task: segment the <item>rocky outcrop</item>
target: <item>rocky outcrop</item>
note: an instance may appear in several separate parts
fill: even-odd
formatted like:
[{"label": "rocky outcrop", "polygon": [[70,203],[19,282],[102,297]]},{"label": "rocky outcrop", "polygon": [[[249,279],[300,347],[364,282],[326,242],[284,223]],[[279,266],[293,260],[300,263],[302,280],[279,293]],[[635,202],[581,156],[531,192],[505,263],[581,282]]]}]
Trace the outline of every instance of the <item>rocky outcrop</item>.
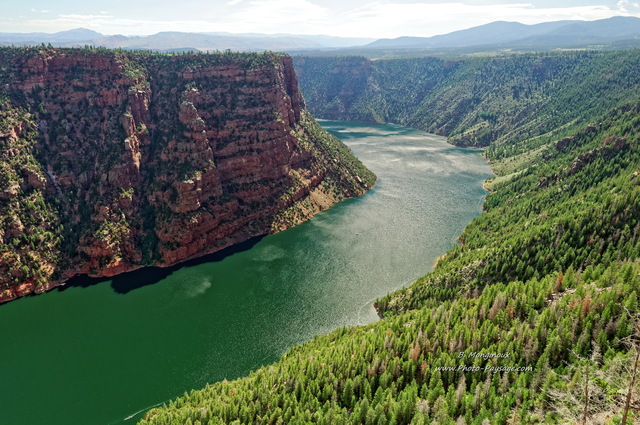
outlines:
[{"label": "rocky outcrop", "polygon": [[601,147],[582,153],[574,159],[568,171],[569,176],[575,174],[583,168],[596,160],[596,159],[601,157],[605,159],[614,154],[629,146],[628,142],[626,137],[616,137],[618,138],[608,137],[603,140]]},{"label": "rocky outcrop", "polygon": [[29,193],[39,193],[49,215],[45,220],[52,242],[40,249],[49,253],[47,273],[32,273],[35,263],[27,261],[29,254],[40,250],[33,243],[23,250],[22,230],[12,236],[6,216],[0,235],[0,260],[5,252],[14,262],[0,262],[0,302],[60,285],[73,275],[110,276],[147,265],[166,266],[221,249],[254,236],[275,232],[300,223],[345,197],[360,195],[374,184],[375,178],[342,143],[321,129],[305,109],[290,57],[274,54],[164,55],[126,53],[98,50],[0,49],[0,61],[4,66],[0,79],[8,100],[6,107],[23,113],[16,124],[34,129],[27,135],[0,128],[9,143],[22,146],[17,155],[32,156],[28,166],[10,179],[0,180],[0,207]]},{"label": "rocky outcrop", "polygon": [[573,140],[573,137],[566,137],[556,142],[556,150],[561,151],[567,148]]}]

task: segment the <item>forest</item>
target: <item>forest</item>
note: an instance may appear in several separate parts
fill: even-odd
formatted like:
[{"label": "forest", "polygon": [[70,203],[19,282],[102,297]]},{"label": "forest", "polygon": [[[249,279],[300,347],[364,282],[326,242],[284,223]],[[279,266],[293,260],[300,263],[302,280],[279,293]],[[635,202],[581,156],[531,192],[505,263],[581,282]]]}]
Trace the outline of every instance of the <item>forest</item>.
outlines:
[{"label": "forest", "polygon": [[139,424],[271,424],[294,423],[343,424],[631,424],[640,413],[635,387],[640,338],[638,296],[640,289],[640,153],[638,149],[640,122],[640,50],[610,52],[573,52],[456,59],[421,58],[371,61],[360,57],[324,58],[297,57],[295,62],[308,108],[320,118],[399,123],[447,135],[453,144],[483,146],[497,176],[488,181],[484,213],[467,227],[456,245],[438,262],[434,270],[410,286],[379,299],[376,305],[384,320],[362,327],[342,328],[290,350],[279,361],[232,382],[223,381],[189,393],[160,408],[152,409]]},{"label": "forest", "polygon": [[531,151],[548,141],[540,136],[574,132],[594,119],[623,104],[636,101],[640,86],[640,77],[636,71],[640,60],[640,49],[613,52],[583,51],[560,53],[516,54],[508,56],[495,56],[436,58],[414,58],[371,60],[360,57],[327,58],[321,57],[295,57],[294,62],[302,90],[310,111],[321,118],[374,122],[392,122],[448,136],[451,143],[463,146],[489,147],[486,154],[491,160]]}]

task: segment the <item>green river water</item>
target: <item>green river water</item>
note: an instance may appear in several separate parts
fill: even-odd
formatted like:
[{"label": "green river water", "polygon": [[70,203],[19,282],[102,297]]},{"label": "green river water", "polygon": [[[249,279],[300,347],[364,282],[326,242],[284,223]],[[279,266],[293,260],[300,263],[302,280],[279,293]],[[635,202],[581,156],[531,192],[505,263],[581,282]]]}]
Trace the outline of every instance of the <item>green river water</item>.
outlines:
[{"label": "green river water", "polygon": [[472,218],[480,214],[484,191],[481,183],[492,174],[478,150],[455,148],[442,138],[397,125],[373,126],[355,123],[324,121],[320,124],[340,137],[379,178],[375,188],[360,198],[344,201],[297,227],[244,244],[241,248],[168,270],[148,269],[88,286],[79,285],[0,305],[0,423],[8,425],[90,425],[135,424],[147,409],[210,382],[239,377],[261,366],[275,361],[292,346],[344,325],[359,325],[378,320],[372,303],[376,298],[408,284],[429,271],[437,258],[449,249]]}]

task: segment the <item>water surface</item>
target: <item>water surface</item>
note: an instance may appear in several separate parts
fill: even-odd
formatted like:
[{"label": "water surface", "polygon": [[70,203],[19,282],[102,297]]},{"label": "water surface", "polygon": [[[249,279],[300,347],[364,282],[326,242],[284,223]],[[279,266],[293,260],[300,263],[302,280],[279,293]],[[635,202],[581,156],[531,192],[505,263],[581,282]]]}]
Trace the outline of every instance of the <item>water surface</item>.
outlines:
[{"label": "water surface", "polygon": [[[323,126],[338,135],[379,178],[375,188],[360,198],[344,201],[296,228],[262,238],[246,250],[228,255],[223,259],[175,269],[157,283],[122,293],[123,281],[101,283],[87,287],[76,287],[18,300],[0,307],[0,424],[98,425],[135,423],[148,408],[211,382],[239,377],[260,366],[276,361],[289,347],[344,325],[366,324],[378,319],[371,304],[376,298],[410,283],[430,270],[436,258],[448,250],[467,223],[480,214],[483,197],[482,181],[490,176],[489,168],[477,150],[461,149],[448,145],[443,138],[396,125],[372,126],[354,123],[322,121]],[[126,277],[134,287],[147,271]]]}]

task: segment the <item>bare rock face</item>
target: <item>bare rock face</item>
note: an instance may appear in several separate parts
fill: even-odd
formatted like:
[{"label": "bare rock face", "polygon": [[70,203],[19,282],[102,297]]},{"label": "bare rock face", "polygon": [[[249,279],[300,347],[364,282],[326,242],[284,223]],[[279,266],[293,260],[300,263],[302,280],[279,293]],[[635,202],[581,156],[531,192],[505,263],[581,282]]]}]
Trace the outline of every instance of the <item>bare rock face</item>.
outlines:
[{"label": "bare rock face", "polygon": [[628,148],[629,144],[626,137],[616,137],[618,138],[609,137],[603,140],[601,147],[582,153],[575,158],[572,163],[568,172],[569,176],[575,174],[598,158],[607,158],[624,149],[624,148]]},{"label": "bare rock face", "polygon": [[[10,118],[2,121],[8,128],[0,128],[0,140],[7,144],[4,155],[13,155],[25,161],[0,180],[0,213],[5,215],[0,228],[0,302],[60,285],[73,275],[110,276],[147,265],[166,266],[220,249],[258,235],[280,231],[305,220],[343,198],[360,195],[373,185],[376,177],[362,166],[342,143],[321,129],[305,109],[290,57],[273,54],[161,55],[51,48],[47,49],[0,49],[0,63],[4,66],[0,79],[9,100],[3,106]],[[19,231],[20,212],[35,208],[41,209],[38,224],[31,220]],[[41,245],[21,236],[36,225],[46,231]]]}]

